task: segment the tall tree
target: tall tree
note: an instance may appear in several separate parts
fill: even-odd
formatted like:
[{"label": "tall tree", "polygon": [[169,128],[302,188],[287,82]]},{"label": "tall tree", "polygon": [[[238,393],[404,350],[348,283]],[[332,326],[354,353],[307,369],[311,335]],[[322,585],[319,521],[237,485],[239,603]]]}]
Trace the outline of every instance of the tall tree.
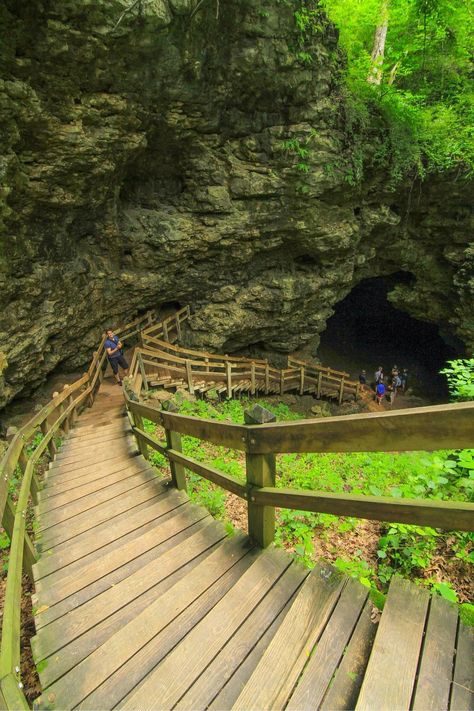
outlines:
[{"label": "tall tree", "polygon": [[367,80],[370,83],[380,85],[382,81],[385,46],[388,31],[389,13],[389,0],[382,0],[378,24],[376,28],[371,56],[371,64]]}]

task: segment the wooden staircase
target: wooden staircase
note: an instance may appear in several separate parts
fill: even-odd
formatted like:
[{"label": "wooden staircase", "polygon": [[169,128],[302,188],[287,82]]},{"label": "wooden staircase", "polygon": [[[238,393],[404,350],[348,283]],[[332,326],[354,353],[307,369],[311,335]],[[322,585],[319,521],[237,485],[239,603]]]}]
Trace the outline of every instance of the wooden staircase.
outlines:
[{"label": "wooden staircase", "polygon": [[393,578],[381,617],[370,601],[368,589],[326,565],[317,565],[311,573],[277,548],[257,549],[242,532],[228,538],[222,524],[213,520],[207,511],[189,502],[186,494],[170,487],[138,452],[131,436],[120,388],[105,381],[92,408],[82,414],[50,466],[38,505],[40,559],[34,567],[36,637],[31,642],[43,690],[34,707],[57,709],[314,709],[398,709],[473,709],[474,700],[472,667],[474,634],[460,623],[455,606],[404,580]]}]

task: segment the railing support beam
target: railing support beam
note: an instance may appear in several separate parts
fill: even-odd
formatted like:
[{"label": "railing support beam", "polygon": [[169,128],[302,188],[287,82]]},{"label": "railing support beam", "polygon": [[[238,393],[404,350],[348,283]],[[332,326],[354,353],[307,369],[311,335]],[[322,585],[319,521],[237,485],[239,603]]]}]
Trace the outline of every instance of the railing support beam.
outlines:
[{"label": "railing support beam", "polygon": [[[183,465],[170,460],[170,468],[173,485],[179,490],[187,491],[187,486],[185,470]],[[181,435],[175,431],[165,428],[167,448],[178,452],[182,452],[182,448]],[[172,412],[176,412],[178,409],[176,405],[172,401],[163,402],[163,409]]]},{"label": "railing support beam", "polygon": [[[265,548],[273,542],[275,533],[275,507],[258,505],[253,502],[252,489],[268,486],[275,486],[276,474],[275,454],[254,454],[246,453],[246,473],[248,493],[248,529],[249,535],[260,547]],[[254,425],[275,422],[277,417],[268,410],[256,404],[251,410],[244,412],[245,423]]]}]

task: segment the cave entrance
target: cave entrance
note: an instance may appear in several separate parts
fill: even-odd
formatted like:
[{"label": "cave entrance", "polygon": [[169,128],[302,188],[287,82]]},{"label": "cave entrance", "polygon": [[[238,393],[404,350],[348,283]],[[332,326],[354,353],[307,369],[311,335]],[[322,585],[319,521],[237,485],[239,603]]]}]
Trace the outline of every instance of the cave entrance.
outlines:
[{"label": "cave entrance", "polygon": [[388,301],[387,294],[398,284],[411,284],[414,276],[403,271],[389,276],[366,279],[359,283],[335,308],[335,313],[327,322],[326,330],[322,333],[318,355],[322,363],[349,372],[356,378],[361,369],[365,369],[370,383],[378,365],[383,365],[385,372],[389,374],[394,363],[400,368],[406,367],[409,372],[409,385],[415,395],[422,397],[430,402],[446,402],[448,394],[445,378],[439,375],[439,371],[449,359],[462,356],[463,350],[461,342],[448,344],[440,336],[438,327],[431,323],[420,321],[397,309]]},{"label": "cave entrance", "polygon": [[174,313],[182,308],[182,304],[176,301],[168,301],[170,302],[165,302],[160,305],[157,311],[158,318],[161,320],[170,316],[174,314]]}]

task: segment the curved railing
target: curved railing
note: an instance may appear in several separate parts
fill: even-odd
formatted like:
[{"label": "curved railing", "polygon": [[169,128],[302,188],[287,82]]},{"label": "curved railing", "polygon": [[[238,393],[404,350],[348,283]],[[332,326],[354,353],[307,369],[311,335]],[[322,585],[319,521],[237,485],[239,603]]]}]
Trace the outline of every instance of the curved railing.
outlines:
[{"label": "curved railing", "polygon": [[183,325],[190,315],[189,307],[185,307],[161,322],[144,329],[142,333],[142,347],[136,351],[136,361],[133,365],[140,369],[144,385],[184,385],[191,394],[198,393],[204,394],[211,390],[230,398],[242,392],[281,395],[290,392],[315,394],[317,398],[326,395],[336,398],[340,404],[345,398],[356,399],[359,394],[359,383],[351,380],[348,373],[288,357],[288,367],[281,369],[270,366],[268,360],[224,355],[182,347],[175,343],[181,340]]},{"label": "curved railing", "polygon": [[[54,438],[60,429],[67,433],[81,409],[92,404],[104,375],[106,364],[105,335],[94,354],[88,371],[73,384],[65,386],[62,392],[56,395],[15,434],[0,463],[0,511],[2,524],[11,541],[3,615],[0,655],[0,700],[9,709],[29,708],[22,691],[22,685],[19,680],[20,664],[20,618],[22,575],[24,571],[33,579],[32,568],[36,560],[36,552],[26,529],[26,519],[30,496],[34,504],[38,504],[38,493],[40,486],[35,470],[45,451],[52,459],[57,451]],[[154,312],[148,312],[118,331],[122,340],[140,332],[142,327],[150,325],[155,319]],[[16,507],[9,492],[9,485],[18,466],[23,471]],[[32,441],[38,432],[42,433],[42,440],[36,444]]]}]

